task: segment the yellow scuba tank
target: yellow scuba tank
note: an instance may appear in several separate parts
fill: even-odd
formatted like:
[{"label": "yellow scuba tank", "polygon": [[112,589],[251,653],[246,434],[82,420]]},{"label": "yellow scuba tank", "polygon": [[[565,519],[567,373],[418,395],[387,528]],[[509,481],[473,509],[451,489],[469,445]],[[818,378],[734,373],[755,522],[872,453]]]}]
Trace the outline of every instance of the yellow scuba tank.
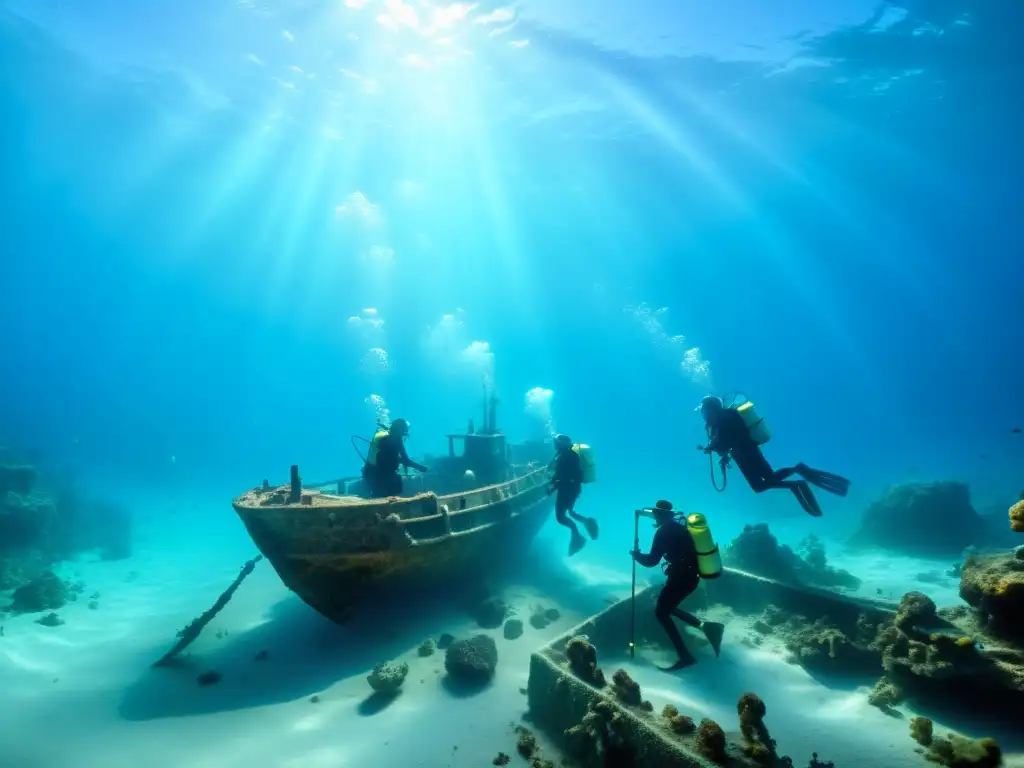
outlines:
[{"label": "yellow scuba tank", "polygon": [[692,513],[686,516],[686,526],[694,541],[698,556],[698,567],[701,578],[708,579],[718,578],[721,574],[723,566],[719,549],[714,541],[706,520],[705,516],[699,513]]},{"label": "yellow scuba tank", "polygon": [[366,464],[372,466],[376,465],[381,443],[383,439],[389,436],[389,432],[383,429],[377,431],[370,443],[366,459]]},{"label": "yellow scuba tank", "polygon": [[581,467],[583,476],[582,483],[586,484],[596,482],[597,478],[596,465],[593,453],[593,449],[587,444],[573,444],[572,449],[580,458]]},{"label": "yellow scuba tank", "polygon": [[771,434],[763,418],[759,417],[752,402],[748,400],[736,408],[737,411],[743,419],[749,435],[756,445],[763,445],[770,440]]}]

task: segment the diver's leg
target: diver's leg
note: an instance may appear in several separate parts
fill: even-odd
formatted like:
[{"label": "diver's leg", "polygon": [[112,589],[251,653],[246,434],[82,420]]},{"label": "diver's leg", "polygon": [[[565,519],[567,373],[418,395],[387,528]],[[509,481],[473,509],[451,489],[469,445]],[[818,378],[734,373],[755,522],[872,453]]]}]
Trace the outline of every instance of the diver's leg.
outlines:
[{"label": "diver's leg", "polygon": [[580,514],[575,511],[575,503],[581,493],[578,490],[574,495],[568,511],[568,514],[575,520],[582,523],[589,536],[592,540],[597,540],[599,533],[597,519]]},{"label": "diver's leg", "polygon": [[571,493],[559,489],[556,496],[556,519],[562,525],[570,529],[571,533],[571,537],[569,549],[569,556],[574,555],[580,551],[586,543],[586,539],[581,535],[575,523],[569,518],[568,513],[574,501],[574,497]]},{"label": "diver's leg", "polygon": [[839,496],[845,496],[851,484],[849,480],[838,475],[815,469],[809,467],[805,464],[801,463],[795,469],[798,474],[805,480],[810,483],[827,491]]},{"label": "diver's leg", "polygon": [[681,635],[673,620],[673,613],[677,610],[678,604],[687,596],[688,585],[670,579],[662,589],[658,598],[655,611],[655,616],[666,632],[678,656],[678,661],[664,671],[673,671],[687,667],[697,662],[686,647]]}]

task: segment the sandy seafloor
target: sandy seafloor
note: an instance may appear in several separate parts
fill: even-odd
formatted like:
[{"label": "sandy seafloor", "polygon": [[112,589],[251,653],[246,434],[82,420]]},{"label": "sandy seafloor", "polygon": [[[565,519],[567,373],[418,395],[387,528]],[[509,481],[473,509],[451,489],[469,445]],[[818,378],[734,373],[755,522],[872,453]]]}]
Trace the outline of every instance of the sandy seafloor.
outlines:
[{"label": "sandy seafloor", "polygon": [[[261,563],[176,668],[152,670],[149,665],[171,645],[176,632],[211,604],[255,551],[242,533],[195,537],[196,519],[182,519],[145,534],[137,554],[124,562],[100,562],[88,557],[59,568],[60,575],[85,582],[84,596],[58,612],[67,623],[54,629],[33,623],[37,615],[0,618],[0,686],[4,695],[0,722],[0,766],[7,768],[234,767],[423,766],[427,768],[482,768],[502,750],[517,764],[528,765],[515,751],[515,725],[523,721],[530,652],[602,608],[610,596],[629,597],[629,570],[608,567],[601,547],[588,548],[592,556],[564,560],[560,554],[504,593],[524,621],[525,635],[505,641],[500,630],[479,630],[468,616],[453,606],[416,604],[389,607],[341,628],[326,622],[284,588],[267,562]],[[747,631],[739,620],[729,627],[722,656],[714,660],[703,648],[699,665],[671,676],[656,669],[661,652],[642,650],[635,660],[601,657],[605,668],[626,667],[658,710],[668,702],[695,718],[711,716],[735,731],[735,700],[747,689],[759,693],[768,705],[767,725],[783,752],[803,768],[814,750],[840,768],[897,768],[926,765],[909,736],[907,720],[886,716],[865,702],[871,680],[862,685],[826,686],[766,646],[754,649],[738,642]],[[420,659],[416,650],[423,639],[446,633],[459,637],[480,632],[494,635],[499,649],[498,671],[491,685],[472,696],[453,695],[444,684],[443,653]],[[910,588],[926,591],[941,605],[956,603],[956,581],[921,583],[918,575],[945,571],[950,563],[896,559],[880,555],[852,556],[830,550],[830,562],[864,578],[863,593],[897,598]],[[401,695],[381,710],[369,705],[366,675],[376,661],[405,660],[411,668]],[[525,622],[534,604],[558,608],[563,618],[542,631]],[[956,725],[972,736],[996,735],[1008,750],[1020,750],[1007,733],[988,733],[983,723]],[[214,686],[198,687],[196,677],[207,670],[218,670],[224,678]],[[553,545],[545,532],[537,546],[543,552],[565,545],[556,531]],[[1024,757],[1016,752],[1006,758],[1006,766],[1024,766]],[[559,762],[556,750],[541,737],[543,753]],[[91,593],[99,592],[97,610],[87,607]]]}]

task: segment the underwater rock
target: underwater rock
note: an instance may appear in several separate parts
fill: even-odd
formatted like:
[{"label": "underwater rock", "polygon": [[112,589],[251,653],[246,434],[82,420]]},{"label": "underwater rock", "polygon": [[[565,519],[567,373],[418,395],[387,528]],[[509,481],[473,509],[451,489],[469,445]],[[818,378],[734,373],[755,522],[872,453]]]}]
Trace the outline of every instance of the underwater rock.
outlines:
[{"label": "underwater rock", "polygon": [[794,615],[775,627],[775,633],[781,637],[786,648],[800,665],[811,670],[856,674],[877,674],[882,668],[880,654],[872,645],[875,638],[876,628],[867,622],[864,616],[858,621],[856,634],[851,636],[836,627],[825,617],[812,622],[802,616]]},{"label": "underwater rock", "polygon": [[805,538],[800,544],[801,556],[785,545],[780,545],[765,523],[753,525],[746,525],[740,535],[724,549],[723,560],[726,565],[764,577],[791,584],[802,584],[830,588],[857,589],[861,583],[860,579],[845,571],[828,566],[823,545],[814,535]]},{"label": "underwater rock", "polygon": [[209,671],[201,674],[196,678],[197,684],[202,687],[213,685],[218,683],[222,680],[223,676],[222,674],[216,671]]},{"label": "underwater rock", "polygon": [[625,670],[619,669],[612,676],[613,691],[617,699],[624,704],[633,707],[637,707],[649,712],[654,710],[651,703],[642,699],[641,689],[638,683],[631,678]]},{"label": "underwater rock", "polygon": [[455,640],[454,636],[447,633],[443,633],[438,639],[437,643],[437,647],[442,650],[446,650]]},{"label": "underwater rock", "polygon": [[555,608],[546,609],[539,605],[533,607],[533,611],[530,618],[530,624],[536,629],[542,630],[560,618],[560,612]]},{"label": "underwater rock", "polygon": [[35,623],[45,626],[52,627],[62,626],[65,622],[55,612],[51,612],[36,620]]},{"label": "underwater rock", "polygon": [[445,655],[445,668],[448,674],[457,680],[472,683],[484,682],[492,677],[498,661],[497,647],[493,639],[486,635],[478,635],[471,638],[454,641],[447,649]]},{"label": "underwater rock", "polygon": [[419,656],[423,658],[431,656],[437,651],[437,645],[433,639],[427,638],[419,645],[417,652]]},{"label": "underwater rock", "polygon": [[891,681],[883,677],[874,686],[868,697],[868,703],[873,706],[877,707],[883,711],[888,711],[904,701],[905,697],[901,689]]},{"label": "underwater rock", "polygon": [[382,662],[375,665],[372,671],[366,678],[371,688],[377,693],[392,695],[398,692],[405,680],[409,670],[408,664],[403,662],[398,664]]},{"label": "underwater rock", "polygon": [[864,513],[860,528],[849,541],[852,545],[876,547],[921,556],[957,556],[968,546],[990,543],[993,539],[992,532],[971,504],[968,485],[960,482],[947,481],[930,483],[908,483],[889,487]]},{"label": "underwater rock", "polygon": [[1012,505],[1008,511],[1008,516],[1010,523],[1011,531],[1018,533],[1024,532],[1024,499]]},{"label": "underwater rock", "polygon": [[725,764],[727,758],[725,733],[715,720],[704,718],[699,724],[695,743],[696,749],[702,756],[717,764]]},{"label": "underwater rock", "polygon": [[773,765],[777,758],[775,742],[770,736],[764,721],[767,711],[764,702],[754,693],[748,692],[741,696],[737,704],[741,733],[745,741],[744,754],[759,764],[764,765]]},{"label": "underwater rock", "polygon": [[499,597],[489,597],[481,602],[476,608],[473,613],[474,619],[481,628],[493,629],[501,626],[505,619],[509,614],[509,610],[507,605],[503,599]]},{"label": "underwater rock", "polygon": [[974,740],[951,733],[944,738],[933,738],[925,756],[930,762],[950,768],[999,768],[1002,764],[1002,755],[1000,746],[996,740],[989,738]]},{"label": "underwater rock", "polygon": [[900,601],[894,622],[895,626],[904,631],[909,631],[916,628],[933,626],[937,620],[937,609],[935,603],[926,595],[917,591],[912,591],[905,594]]},{"label": "underwater rock", "polygon": [[591,703],[581,721],[564,732],[565,739],[570,755],[586,766],[624,766],[633,765],[632,758],[634,750],[631,740],[630,731],[622,716],[609,701],[598,699]]},{"label": "underwater rock", "polygon": [[1024,640],[1024,561],[1017,559],[1014,553],[997,554],[972,554],[967,557],[962,569],[959,593],[963,600],[976,609],[979,620],[993,634],[1012,639]]},{"label": "underwater rock", "polygon": [[924,717],[913,717],[910,722],[910,732],[913,739],[923,746],[927,747],[930,746],[933,740],[933,721]]},{"label": "underwater rock", "polygon": [[692,733],[696,730],[696,725],[691,717],[685,716],[679,713],[677,708],[671,705],[666,705],[662,711],[662,715],[667,721],[669,729],[674,733],[680,735],[686,735]]},{"label": "underwater rock", "polygon": [[586,638],[577,636],[570,639],[566,645],[566,653],[571,671],[580,679],[593,686],[600,688],[605,686],[606,682],[603,672],[597,665],[597,654],[596,649]]},{"label": "underwater rock", "polygon": [[11,607],[12,612],[25,613],[38,612],[62,608],[68,602],[69,592],[67,585],[51,571],[48,570],[31,581],[15,590]]},{"label": "underwater rock", "polygon": [[517,751],[525,758],[530,759],[534,754],[537,748],[537,742],[536,738],[530,730],[521,726],[517,726],[516,731],[518,735],[517,746]]},{"label": "underwater rock", "polygon": [[807,768],[835,768],[834,762],[830,761],[825,762],[818,759],[818,753],[814,752]]},{"label": "underwater rock", "polygon": [[492,760],[492,765],[499,766],[504,766],[510,763],[511,759],[508,755],[503,752],[499,751],[498,755]]},{"label": "underwater rock", "polygon": [[522,621],[518,619],[513,618],[507,620],[504,626],[503,635],[506,640],[513,640],[518,638],[523,634],[524,630]]}]

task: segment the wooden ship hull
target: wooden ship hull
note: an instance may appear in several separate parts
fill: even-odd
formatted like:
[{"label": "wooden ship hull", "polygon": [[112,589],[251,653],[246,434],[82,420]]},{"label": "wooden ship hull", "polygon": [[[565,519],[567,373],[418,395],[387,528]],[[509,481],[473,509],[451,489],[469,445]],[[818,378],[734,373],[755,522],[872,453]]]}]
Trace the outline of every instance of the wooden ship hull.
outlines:
[{"label": "wooden ship hull", "polygon": [[[449,456],[436,459],[437,474],[408,478],[410,496],[369,499],[350,494],[351,487],[362,483],[354,478],[303,487],[294,466],[291,486],[253,488],[234,500],[233,506],[260,552],[266,557],[287,587],[314,609],[334,622],[343,623],[351,617],[353,607],[373,594],[473,583],[495,571],[497,567],[524,554],[551,511],[546,465],[534,460],[550,448],[537,443],[515,463],[517,445],[506,447],[504,434],[449,435]],[[465,440],[464,454],[456,457],[453,441]]]}]

